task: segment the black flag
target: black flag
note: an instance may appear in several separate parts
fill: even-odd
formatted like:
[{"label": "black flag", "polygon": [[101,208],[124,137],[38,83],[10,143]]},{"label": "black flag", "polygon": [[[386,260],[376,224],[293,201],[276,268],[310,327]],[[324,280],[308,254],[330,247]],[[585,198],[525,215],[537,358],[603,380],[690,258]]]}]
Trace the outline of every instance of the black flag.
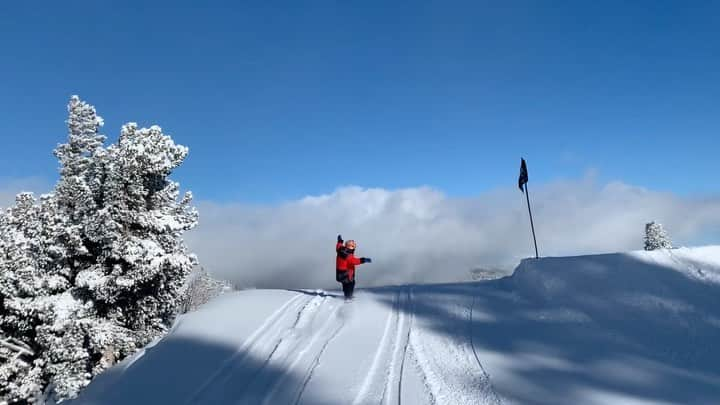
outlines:
[{"label": "black flag", "polygon": [[531,209],[529,195],[529,191],[527,190],[528,174],[526,163],[524,159],[525,158],[521,158],[521,164],[520,173],[518,181],[518,185],[521,191],[523,191],[526,196],[528,207],[528,211],[530,219],[531,227],[535,249],[537,259],[539,256],[537,245],[532,214]]},{"label": "black flag", "polygon": [[524,159],[525,158],[521,158],[521,164],[520,173],[518,181],[518,185],[521,191],[524,191],[523,187],[528,181],[528,175],[526,163]]}]

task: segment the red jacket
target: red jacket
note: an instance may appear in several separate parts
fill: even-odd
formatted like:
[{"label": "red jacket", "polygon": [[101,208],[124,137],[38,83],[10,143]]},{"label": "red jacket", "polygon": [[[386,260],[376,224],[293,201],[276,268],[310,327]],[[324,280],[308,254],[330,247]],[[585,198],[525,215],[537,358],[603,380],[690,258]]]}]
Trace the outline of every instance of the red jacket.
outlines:
[{"label": "red jacket", "polygon": [[355,267],[365,262],[359,258],[355,257],[353,252],[349,252],[344,246],[342,242],[338,242],[336,246],[337,257],[336,260],[336,271],[347,271],[349,280],[354,280]]}]

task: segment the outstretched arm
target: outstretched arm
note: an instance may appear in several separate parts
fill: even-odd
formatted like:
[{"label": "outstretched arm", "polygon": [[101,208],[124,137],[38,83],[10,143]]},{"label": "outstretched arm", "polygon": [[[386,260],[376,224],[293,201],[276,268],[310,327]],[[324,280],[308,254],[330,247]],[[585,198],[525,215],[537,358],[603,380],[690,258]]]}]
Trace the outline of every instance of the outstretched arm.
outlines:
[{"label": "outstretched arm", "polygon": [[354,256],[349,256],[347,260],[354,265],[358,265],[366,263],[370,263],[373,261],[369,258],[365,258],[365,257],[358,258]]},{"label": "outstretched arm", "polygon": [[343,242],[344,242],[341,235],[339,234],[337,237],[336,252],[339,252],[340,250],[343,246]]}]

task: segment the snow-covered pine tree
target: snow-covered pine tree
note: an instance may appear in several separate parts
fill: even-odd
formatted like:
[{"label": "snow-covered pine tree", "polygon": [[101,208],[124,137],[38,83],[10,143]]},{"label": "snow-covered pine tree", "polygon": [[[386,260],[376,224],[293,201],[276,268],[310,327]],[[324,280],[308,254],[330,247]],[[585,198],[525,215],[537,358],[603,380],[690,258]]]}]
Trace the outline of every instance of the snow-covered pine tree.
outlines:
[{"label": "snow-covered pine tree", "polygon": [[653,221],[646,224],[645,229],[644,249],[648,251],[666,248],[672,248],[672,243],[667,233],[661,224]]},{"label": "snow-covered pine tree", "polygon": [[32,194],[24,193],[17,196],[15,205],[0,215],[0,340],[11,345],[4,345],[5,353],[1,355],[7,362],[0,363],[0,397],[12,402],[27,400],[38,395],[44,386],[44,349],[38,341],[42,328],[64,318],[73,309],[56,307],[55,303],[64,298],[71,286],[66,273],[58,260],[65,256],[64,247],[56,243],[65,237],[67,229],[65,218],[59,215],[53,195],[43,195],[38,205]]},{"label": "snow-covered pine tree", "polygon": [[38,210],[34,196],[28,192],[16,196],[16,205],[1,213],[0,219],[0,362],[0,402],[5,401],[13,402],[25,399],[31,399],[42,387],[42,379],[39,368],[34,366],[33,361],[36,357],[35,349],[30,345],[32,339],[26,338],[34,333],[34,327],[40,323],[39,318],[46,317],[45,311],[37,312],[37,298],[43,299],[43,294],[35,289],[37,260],[31,252],[36,251],[39,233],[38,218]]},{"label": "snow-covered pine tree", "polygon": [[111,319],[135,333],[137,342],[142,345],[166,331],[176,311],[181,288],[197,260],[188,252],[181,237],[184,232],[197,225],[198,213],[191,205],[192,195],[188,192],[179,202],[179,184],[167,180],[170,173],[183,162],[188,152],[187,148],[176,144],[156,126],[146,129],[138,129],[136,124],[130,123],[123,127],[118,144],[110,146],[99,158],[103,163],[100,194],[95,196],[100,208],[92,213],[85,225],[85,237],[93,258],[79,271],[75,283],[83,297],[91,300],[101,316]]},{"label": "snow-covered pine tree", "polygon": [[98,132],[102,121],[93,108],[74,95],[69,102],[68,141],[55,150],[61,166],[61,176],[53,194],[44,196],[37,202],[31,194],[20,194],[15,205],[0,214],[0,385],[0,403],[31,403],[46,392],[59,400],[73,397],[99,372],[166,332],[178,305],[182,287],[196,260],[184,245],[181,234],[197,225],[198,213],[192,206],[189,192],[179,201],[179,185],[167,178],[187,157],[187,148],[177,145],[158,126],[139,130],[135,124],[124,125],[118,143],[104,148],[105,137]]},{"label": "snow-covered pine tree", "polygon": [[207,303],[214,298],[228,291],[232,290],[232,286],[229,282],[214,278],[201,266],[197,266],[189,276],[183,290],[181,301],[179,308],[179,313],[186,313],[196,310],[201,306]]}]

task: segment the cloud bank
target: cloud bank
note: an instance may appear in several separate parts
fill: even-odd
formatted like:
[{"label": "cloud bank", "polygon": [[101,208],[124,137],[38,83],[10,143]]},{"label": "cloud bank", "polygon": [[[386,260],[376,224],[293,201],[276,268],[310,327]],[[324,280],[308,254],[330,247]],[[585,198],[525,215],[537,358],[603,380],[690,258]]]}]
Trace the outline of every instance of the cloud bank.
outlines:
[{"label": "cloud bank", "polygon": [[[510,271],[521,258],[534,256],[525,199],[518,189],[495,190],[472,198],[450,198],[434,188],[418,188],[393,190],[346,187],[327,195],[313,196],[275,206],[257,206],[200,202],[200,226],[185,237],[191,248],[210,272],[243,287],[272,288],[337,288],[334,278],[334,244],[337,233],[358,241],[358,255],[373,258],[373,263],[360,267],[358,278],[362,286],[468,280],[470,269],[481,267],[502,267]],[[570,255],[642,249],[645,222],[655,220],[663,223],[676,245],[692,243],[720,231],[720,197],[692,198],[657,192],[621,183],[597,184],[591,175],[583,179],[562,181],[534,187],[531,191],[540,255]]]}]

